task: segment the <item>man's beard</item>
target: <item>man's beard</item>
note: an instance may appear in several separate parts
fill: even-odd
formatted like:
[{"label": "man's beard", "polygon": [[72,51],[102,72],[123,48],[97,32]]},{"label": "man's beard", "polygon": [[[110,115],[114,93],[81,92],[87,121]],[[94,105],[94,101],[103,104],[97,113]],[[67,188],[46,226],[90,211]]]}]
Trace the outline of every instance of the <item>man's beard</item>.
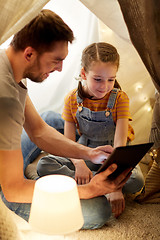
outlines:
[{"label": "man's beard", "polygon": [[40,83],[44,81],[44,79],[43,79],[39,76],[35,77],[34,74],[35,73],[29,72],[28,73],[26,72],[25,78],[29,78],[32,82]]},{"label": "man's beard", "polygon": [[41,76],[43,75],[39,74],[37,77],[36,74],[39,70],[41,68],[40,65],[39,59],[37,56],[37,58],[33,64],[33,65],[27,68],[26,69],[23,75],[23,78],[28,78],[32,81],[38,83],[44,82],[42,81],[44,80]]}]

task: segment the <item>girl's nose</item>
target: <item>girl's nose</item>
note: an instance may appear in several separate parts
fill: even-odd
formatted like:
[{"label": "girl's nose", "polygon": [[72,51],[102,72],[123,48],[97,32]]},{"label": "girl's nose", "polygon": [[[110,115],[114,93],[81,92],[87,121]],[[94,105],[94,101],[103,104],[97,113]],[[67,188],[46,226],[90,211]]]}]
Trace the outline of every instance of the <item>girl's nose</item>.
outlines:
[{"label": "girl's nose", "polygon": [[103,81],[102,83],[101,81],[101,86],[100,87],[101,89],[105,89],[107,85],[107,81]]}]

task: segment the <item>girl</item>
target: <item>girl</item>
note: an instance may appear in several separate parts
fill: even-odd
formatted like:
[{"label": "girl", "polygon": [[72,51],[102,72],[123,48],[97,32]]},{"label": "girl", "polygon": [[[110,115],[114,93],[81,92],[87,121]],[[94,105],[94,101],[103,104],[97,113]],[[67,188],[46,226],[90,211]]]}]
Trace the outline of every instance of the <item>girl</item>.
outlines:
[{"label": "girl", "polygon": [[[65,121],[64,130],[64,135],[76,142],[76,129],[78,129],[80,136],[79,143],[93,148],[102,145],[112,145],[113,147],[124,146],[134,138],[134,132],[132,128],[129,124],[131,117],[129,111],[129,99],[125,92],[122,91],[116,79],[116,75],[119,67],[119,55],[115,47],[105,42],[101,42],[97,43],[94,43],[85,48],[82,54],[82,58],[81,65],[82,65],[78,88],[71,91],[66,97],[62,117]],[[87,161],[76,159],[70,159],[58,158],[53,156],[49,156],[41,159],[38,164],[37,170],[39,175],[41,176],[52,173],[57,173],[66,174],[74,177],[78,184],[84,184],[89,182],[93,176],[94,172],[97,171],[100,165]],[[140,190],[144,183],[143,175],[138,165],[133,171],[130,178],[123,188],[123,192],[130,193],[134,193]],[[122,190],[118,190],[120,191],[108,194],[107,197],[111,205],[113,214],[117,217],[122,213],[125,207],[125,202]],[[84,81],[84,85],[82,85],[82,80]]]}]

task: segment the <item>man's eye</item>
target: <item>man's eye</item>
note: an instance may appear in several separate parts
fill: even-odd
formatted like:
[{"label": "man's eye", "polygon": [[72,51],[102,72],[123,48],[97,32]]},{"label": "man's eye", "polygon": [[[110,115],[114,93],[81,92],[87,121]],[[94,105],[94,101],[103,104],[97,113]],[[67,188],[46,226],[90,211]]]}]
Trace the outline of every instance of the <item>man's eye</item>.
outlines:
[{"label": "man's eye", "polygon": [[115,80],[113,79],[108,79],[109,82],[113,82]]}]

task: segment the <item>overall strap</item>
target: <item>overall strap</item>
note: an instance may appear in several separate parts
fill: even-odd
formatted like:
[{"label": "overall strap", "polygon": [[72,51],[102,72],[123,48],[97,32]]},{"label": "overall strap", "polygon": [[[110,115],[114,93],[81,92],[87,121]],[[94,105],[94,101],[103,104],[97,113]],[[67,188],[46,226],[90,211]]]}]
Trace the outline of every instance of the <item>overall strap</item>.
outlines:
[{"label": "overall strap", "polygon": [[77,103],[78,111],[81,112],[83,108],[83,99],[80,98],[78,94],[78,92],[76,93],[77,99]]},{"label": "overall strap", "polygon": [[120,89],[116,88],[113,88],[110,95],[107,106],[108,109],[112,109],[114,106],[117,95]]},{"label": "overall strap", "polygon": [[77,104],[80,105],[81,105],[82,102],[83,104],[83,99],[80,98],[78,94],[78,92],[76,93],[77,99]]}]

